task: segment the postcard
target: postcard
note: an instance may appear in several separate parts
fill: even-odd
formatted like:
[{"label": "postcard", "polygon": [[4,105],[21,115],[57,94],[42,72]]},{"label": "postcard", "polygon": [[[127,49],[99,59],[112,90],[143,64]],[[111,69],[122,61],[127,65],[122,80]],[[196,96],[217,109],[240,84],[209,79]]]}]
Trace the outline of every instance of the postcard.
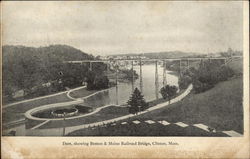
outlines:
[{"label": "postcard", "polygon": [[1,105],[2,127],[1,146],[1,156],[6,159],[65,158],[198,158],[249,158],[249,12],[249,3],[245,1],[1,1],[1,77]]}]

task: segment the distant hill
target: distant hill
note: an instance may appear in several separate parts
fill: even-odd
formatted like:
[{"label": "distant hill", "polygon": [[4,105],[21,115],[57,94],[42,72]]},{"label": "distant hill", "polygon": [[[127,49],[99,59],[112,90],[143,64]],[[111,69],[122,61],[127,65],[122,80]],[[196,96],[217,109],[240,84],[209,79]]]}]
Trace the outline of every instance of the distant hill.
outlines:
[{"label": "distant hill", "polygon": [[14,57],[27,56],[35,56],[39,58],[43,59],[43,57],[51,57],[56,58],[59,60],[65,61],[74,60],[79,60],[94,59],[94,57],[93,56],[83,52],[80,50],[70,46],[66,45],[52,45],[44,47],[37,47],[39,48],[22,46],[5,45],[4,47],[3,45],[3,62],[4,62],[9,59],[10,60],[14,58]]},{"label": "distant hill", "polygon": [[190,52],[174,51],[170,51],[166,52],[153,52],[149,53],[135,54],[131,53],[127,54],[121,54],[111,55],[114,56],[137,56],[141,55],[149,58],[159,58],[157,59],[166,58],[177,58],[184,57],[197,56],[201,56],[204,54]]}]

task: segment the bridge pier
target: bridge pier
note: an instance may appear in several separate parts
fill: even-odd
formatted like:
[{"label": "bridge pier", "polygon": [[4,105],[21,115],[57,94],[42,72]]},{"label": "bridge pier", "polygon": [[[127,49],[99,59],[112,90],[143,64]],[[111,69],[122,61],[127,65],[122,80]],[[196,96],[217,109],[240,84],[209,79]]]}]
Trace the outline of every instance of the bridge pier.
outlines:
[{"label": "bridge pier", "polygon": [[140,90],[142,94],[143,90],[143,86],[142,75],[142,62],[140,58]]},{"label": "bridge pier", "polygon": [[158,64],[156,60],[155,62],[155,91],[156,99],[159,99],[158,92],[159,94],[159,89],[158,76]]},{"label": "bridge pier", "polygon": [[201,66],[204,66],[204,62],[203,59],[200,59],[200,62]]},{"label": "bridge pier", "polygon": [[179,74],[180,78],[182,75],[182,71],[181,68],[182,70],[182,65],[181,64],[182,60],[180,58],[179,63]]},{"label": "bridge pier", "polygon": [[116,60],[115,64],[116,62],[116,105],[118,105],[118,64]]},{"label": "bridge pier", "polygon": [[166,62],[167,61],[163,60],[163,85],[164,87],[167,83],[166,74]]},{"label": "bridge pier", "polygon": [[89,66],[89,70],[92,71],[92,62],[90,62]]},{"label": "bridge pier", "polygon": [[108,75],[109,69],[109,64],[110,63],[106,62],[106,66],[107,68],[106,69]]},{"label": "bridge pier", "polygon": [[134,74],[133,61],[131,61],[132,69],[132,94],[134,90]]}]

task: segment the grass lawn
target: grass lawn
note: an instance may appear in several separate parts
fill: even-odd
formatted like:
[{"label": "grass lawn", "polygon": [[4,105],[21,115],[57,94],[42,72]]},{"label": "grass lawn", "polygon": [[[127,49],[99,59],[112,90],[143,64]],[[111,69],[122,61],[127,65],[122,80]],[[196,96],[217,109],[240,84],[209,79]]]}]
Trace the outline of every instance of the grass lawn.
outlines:
[{"label": "grass lawn", "polygon": [[227,135],[220,133],[213,133],[202,130],[193,126],[191,126],[183,128],[174,124],[172,124],[165,126],[159,123],[150,124],[146,123],[140,118],[136,118],[135,120],[137,120],[141,122],[140,124],[133,124],[131,120],[127,121],[128,123],[124,125],[121,124],[121,122],[117,122],[116,125],[109,124],[105,126],[92,128],[88,128],[83,130],[79,130],[71,133],[67,136],[227,136]]},{"label": "grass lawn", "polygon": [[214,88],[203,93],[197,94],[191,94],[183,100],[168,107],[145,114],[139,118],[144,119],[165,120],[171,122],[177,122],[181,121],[188,124],[204,123],[204,124],[217,129],[218,130],[234,130],[238,132],[243,133],[243,118],[242,95],[242,78],[232,79],[232,80],[220,83]]},{"label": "grass lawn", "polygon": [[124,107],[121,107],[112,106],[105,108],[96,113],[92,115],[80,118],[74,119],[70,119],[65,121],[65,124],[63,120],[57,121],[51,121],[44,125],[40,127],[40,129],[51,128],[63,127],[64,123],[66,127],[71,126],[86,124],[97,122],[114,118],[126,115],[128,114],[128,108]]},{"label": "grass lawn", "polygon": [[66,93],[65,93],[51,97],[40,99],[23,103],[18,104],[5,108],[2,109],[3,113],[3,119],[2,117],[3,123],[6,123],[24,118],[24,113],[30,109],[44,105],[49,104],[61,102],[63,102],[72,101],[66,95]]},{"label": "grass lawn", "polygon": [[240,57],[239,59],[235,59],[232,61],[228,63],[228,66],[233,69],[236,74],[242,74],[243,72],[243,61]]}]

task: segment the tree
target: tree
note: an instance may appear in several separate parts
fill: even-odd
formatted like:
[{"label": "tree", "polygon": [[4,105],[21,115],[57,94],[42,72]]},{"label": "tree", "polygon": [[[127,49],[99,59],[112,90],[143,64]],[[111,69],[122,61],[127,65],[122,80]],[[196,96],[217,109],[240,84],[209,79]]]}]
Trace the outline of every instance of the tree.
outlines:
[{"label": "tree", "polygon": [[143,111],[147,109],[148,107],[148,105],[145,100],[143,96],[139,90],[137,89],[139,88],[135,88],[134,92],[133,93],[128,102],[127,102],[130,107],[129,108],[129,113],[136,114],[140,111]]},{"label": "tree", "polygon": [[65,87],[70,87],[70,88],[82,85],[83,80],[87,73],[86,68],[83,67],[83,66],[76,64],[66,64],[68,65],[64,65],[64,67],[62,71],[62,73],[63,73],[61,77],[62,78],[62,82],[64,86]]},{"label": "tree", "polygon": [[96,90],[105,89],[109,87],[109,81],[108,77],[101,73],[99,74],[93,71],[89,71],[87,75],[87,81],[86,79],[87,85],[87,89],[90,90]]},{"label": "tree", "polygon": [[137,79],[138,79],[139,75],[137,74],[135,70],[129,69],[131,70],[127,69],[123,69],[125,70],[119,70],[123,73],[121,74],[124,74],[124,77],[123,78],[128,80],[131,81],[133,80],[133,76],[134,76],[134,80]]},{"label": "tree", "polygon": [[181,89],[186,89],[191,82],[192,82],[192,78],[191,77],[187,75],[184,75],[180,77],[178,81],[179,87]]},{"label": "tree", "polygon": [[213,87],[213,85],[208,83],[201,82],[198,80],[194,80],[193,82],[193,86],[195,93],[199,93],[204,92],[209,89]]},{"label": "tree", "polygon": [[107,89],[109,86],[109,80],[107,76],[101,75],[103,76],[96,76],[95,83],[96,90],[97,89]]},{"label": "tree", "polygon": [[163,96],[164,99],[168,99],[170,103],[171,97],[174,97],[172,96],[176,95],[177,91],[178,90],[176,86],[167,85],[163,87],[162,87],[160,91],[162,96]]},{"label": "tree", "polygon": [[195,93],[200,93],[205,91],[211,88],[216,84],[221,81],[224,81],[228,79],[229,78],[233,77],[234,73],[234,72],[231,68],[227,66],[223,66],[221,63],[221,61],[214,61],[208,62],[210,61],[205,61],[197,70],[197,72],[196,70],[193,77],[192,75],[192,80],[194,88]]}]

